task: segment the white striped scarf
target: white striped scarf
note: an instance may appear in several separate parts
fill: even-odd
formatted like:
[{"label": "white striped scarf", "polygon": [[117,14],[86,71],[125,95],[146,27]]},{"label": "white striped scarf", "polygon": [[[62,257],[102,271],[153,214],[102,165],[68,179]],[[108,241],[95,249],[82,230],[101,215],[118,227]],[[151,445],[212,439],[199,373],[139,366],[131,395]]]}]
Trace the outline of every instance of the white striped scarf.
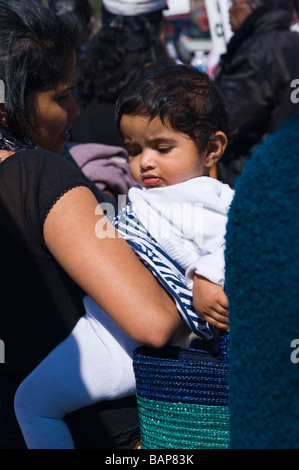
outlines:
[{"label": "white striped scarf", "polygon": [[195,334],[204,339],[211,339],[213,335],[207,322],[195,311],[193,303],[192,293],[187,287],[185,279],[185,271],[173,260],[163,250],[134,215],[130,202],[125,208],[121,210],[117,216],[111,221],[115,227],[141,260],[156,277],[173,298],[180,314],[189,327]]}]

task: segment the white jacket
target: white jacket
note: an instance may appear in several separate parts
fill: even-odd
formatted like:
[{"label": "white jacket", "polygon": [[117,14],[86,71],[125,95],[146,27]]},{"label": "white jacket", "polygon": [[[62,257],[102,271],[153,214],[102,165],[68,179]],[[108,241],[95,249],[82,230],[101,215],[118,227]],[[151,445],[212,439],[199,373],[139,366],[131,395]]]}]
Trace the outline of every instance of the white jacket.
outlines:
[{"label": "white jacket", "polygon": [[234,192],[229,186],[209,177],[198,177],[178,184],[160,188],[144,188],[137,186],[130,189],[128,194],[129,200],[132,204],[133,212],[143,225],[164,251],[184,269],[188,288],[192,290],[194,273],[198,274],[219,285],[224,285],[224,256],[227,216]]}]

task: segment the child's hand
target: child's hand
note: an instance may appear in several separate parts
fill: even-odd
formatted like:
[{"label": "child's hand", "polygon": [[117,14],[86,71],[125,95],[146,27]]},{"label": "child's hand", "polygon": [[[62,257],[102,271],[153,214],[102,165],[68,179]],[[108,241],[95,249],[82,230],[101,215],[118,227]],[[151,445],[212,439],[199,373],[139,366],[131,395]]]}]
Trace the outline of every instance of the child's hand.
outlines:
[{"label": "child's hand", "polygon": [[196,275],[194,276],[193,295],[193,300],[194,306],[198,314],[200,314],[208,323],[221,329],[228,330],[228,300],[221,286],[213,283],[207,279],[201,276]]}]

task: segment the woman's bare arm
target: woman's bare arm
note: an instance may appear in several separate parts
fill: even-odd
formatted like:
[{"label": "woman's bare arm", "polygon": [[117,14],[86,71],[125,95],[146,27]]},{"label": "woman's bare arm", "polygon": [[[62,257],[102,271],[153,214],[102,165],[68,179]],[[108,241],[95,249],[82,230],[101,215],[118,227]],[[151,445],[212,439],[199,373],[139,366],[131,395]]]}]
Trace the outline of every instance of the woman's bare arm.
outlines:
[{"label": "woman's bare arm", "polygon": [[[44,238],[49,250],[59,263],[81,288],[100,305],[113,320],[136,341],[155,347],[161,347],[182,332],[188,332],[173,302],[151,273],[140,261],[126,242],[118,233],[99,208],[98,202],[87,187],[77,187],[64,194],[52,208],[44,224]],[[104,235],[109,230],[110,237]]]}]

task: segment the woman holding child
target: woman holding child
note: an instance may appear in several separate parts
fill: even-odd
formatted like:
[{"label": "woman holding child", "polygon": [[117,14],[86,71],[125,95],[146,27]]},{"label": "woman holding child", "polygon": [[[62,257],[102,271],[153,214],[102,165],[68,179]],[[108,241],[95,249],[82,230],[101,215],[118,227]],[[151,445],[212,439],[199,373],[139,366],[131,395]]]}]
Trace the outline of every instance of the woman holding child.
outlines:
[{"label": "woman holding child", "polygon": [[25,2],[0,0],[0,79],[5,83],[5,103],[0,105],[1,135],[0,191],[1,281],[1,312],[0,323],[1,339],[5,345],[6,362],[0,366],[0,448],[24,448],[24,443],[14,415],[13,404],[14,393],[22,380],[56,346],[68,336],[85,312],[82,299],[87,291],[122,328],[138,342],[159,346],[175,337],[185,327],[175,305],[163,289],[120,237],[99,240],[95,235],[95,227],[98,220],[104,217],[90,188],[90,183],[82,173],[59,155],[69,137],[72,120],[79,112],[70,92],[74,83],[73,74],[77,26],[45,9],[36,1]]},{"label": "woman holding child", "polygon": [[[15,392],[28,375],[30,388],[30,377],[43,366],[45,360],[66,344],[72,348],[73,355],[64,362],[56,361],[45,374],[59,372],[62,376],[61,389],[50,381],[47,392],[55,405],[59,389],[68,413],[97,401],[96,393],[83,398],[73,390],[67,390],[68,378],[77,379],[69,365],[78,369],[78,381],[81,385],[92,377],[91,362],[97,367],[105,366],[105,351],[107,358],[114,357],[116,370],[110,369],[101,377],[108,391],[107,399],[134,392],[133,374],[126,383],[116,371],[123,373],[130,361],[133,348],[139,343],[159,347],[186,337],[190,331],[172,298],[143,264],[106,218],[90,188],[90,183],[82,173],[59,155],[70,134],[71,121],[79,111],[71,95],[75,57],[75,25],[43,8],[34,0],[26,2],[0,0],[0,77],[6,85],[6,102],[1,106],[0,195],[0,234],[3,248],[1,263],[1,307],[0,330],[6,349],[6,363],[1,365],[0,396],[0,447],[23,448],[24,444],[14,413],[14,398],[19,420],[23,412],[26,418],[21,427],[30,426],[31,414],[26,416],[26,404],[19,407]],[[223,131],[213,127],[200,154],[200,175],[208,175],[208,169],[221,155],[227,140]],[[73,448],[73,442],[69,446],[66,426],[61,426],[62,410],[57,406],[55,415],[44,435],[38,434],[37,439],[55,438],[55,447],[43,447],[30,436],[30,448]],[[110,343],[98,355],[92,341],[83,338],[95,337],[93,319],[89,313],[87,300],[101,307],[101,321],[96,325],[108,331]],[[208,316],[215,326],[227,328],[227,304]],[[110,237],[98,237],[95,228],[99,221],[109,227]],[[200,284],[195,274],[194,283]],[[28,403],[28,407],[37,403]]]}]

